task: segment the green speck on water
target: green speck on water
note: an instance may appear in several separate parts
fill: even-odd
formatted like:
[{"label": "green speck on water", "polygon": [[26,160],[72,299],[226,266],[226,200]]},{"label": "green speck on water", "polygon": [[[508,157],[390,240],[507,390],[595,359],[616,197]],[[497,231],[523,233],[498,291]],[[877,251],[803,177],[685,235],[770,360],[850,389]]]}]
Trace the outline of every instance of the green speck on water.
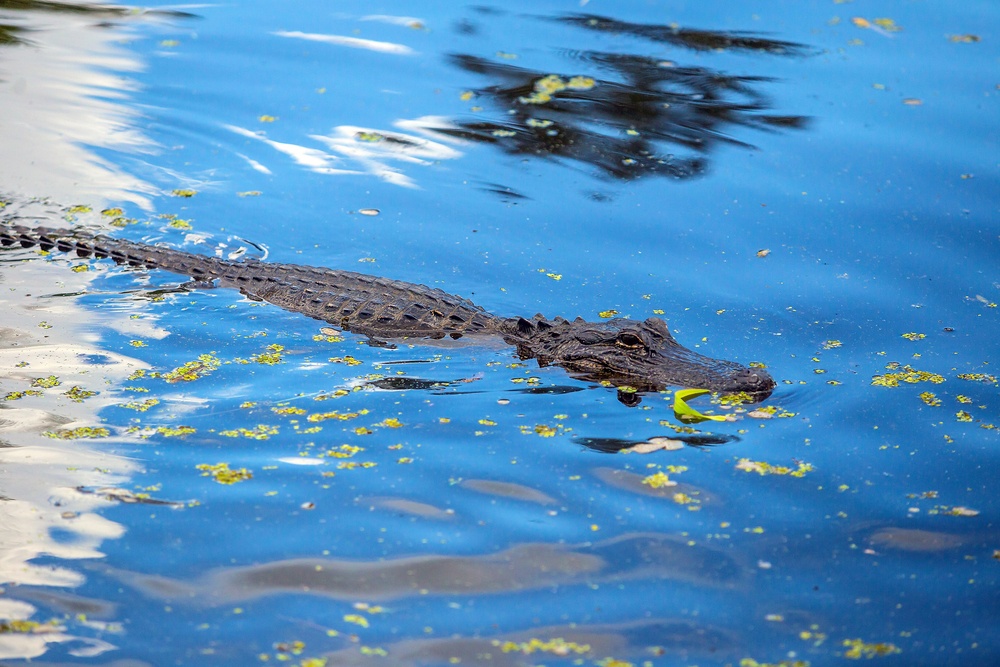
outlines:
[{"label": "green speck on water", "polygon": [[44,394],[41,392],[36,390],[32,390],[28,389],[30,390],[10,392],[3,397],[3,400],[8,401],[18,400],[27,396],[41,396]]},{"label": "green speck on water", "polygon": [[893,387],[898,387],[900,382],[910,383],[927,382],[938,384],[945,382],[945,378],[939,374],[917,370],[908,365],[899,366],[900,364],[893,362],[886,366],[887,369],[894,372],[873,376],[871,384],[876,386]]},{"label": "green speck on water", "polygon": [[351,366],[361,365],[363,362],[349,355],[346,355],[342,357],[332,357],[328,360],[333,363],[342,363]]},{"label": "green speck on water", "polygon": [[646,477],[642,480],[642,484],[647,485],[655,489],[672,486],[676,486],[677,483],[669,479],[668,475],[662,471],[660,471],[652,475]]},{"label": "green speck on water", "polygon": [[[166,381],[172,383],[182,381],[194,381],[206,375],[220,367],[221,361],[216,357],[210,354],[202,354],[195,360],[188,362],[181,366],[167,373],[162,376]],[[130,379],[137,379],[130,376]]]},{"label": "green speck on water", "polygon": [[922,392],[919,397],[924,403],[930,406],[936,407],[942,405],[942,401],[932,392]]},{"label": "green speck on water", "polygon": [[85,399],[94,396],[98,392],[83,389],[81,386],[74,386],[63,394],[75,402],[81,402]]},{"label": "green speck on water", "polygon": [[62,430],[54,432],[43,432],[42,435],[49,438],[67,440],[74,439],[97,438],[109,437],[110,432],[107,428],[101,427],[79,427],[71,430]]},{"label": "green speck on water", "polygon": [[384,140],[385,136],[377,132],[367,131],[358,131],[354,136],[358,141],[371,142],[379,142]]},{"label": "green speck on water", "polygon": [[35,621],[10,619],[6,621],[0,622],[0,635],[5,634],[36,634],[41,635],[63,630],[65,629],[55,620],[48,621],[45,624]]},{"label": "green speck on water", "polygon": [[989,383],[997,383],[997,379],[995,376],[983,373],[965,373],[957,375],[959,379]]},{"label": "green speck on water", "polygon": [[131,401],[119,405],[119,407],[135,410],[140,412],[144,412],[159,404],[160,400],[156,398],[151,398],[141,401]]},{"label": "green speck on water", "polygon": [[892,643],[867,643],[860,639],[845,639],[841,644],[849,649],[844,653],[844,657],[849,659],[872,658],[878,656],[884,656],[901,653],[901,650]]},{"label": "green speck on water", "polygon": [[808,463],[800,461],[796,461],[796,468],[792,468],[787,466],[773,465],[763,461],[756,461],[746,458],[740,458],[734,468],[748,472],[755,472],[761,475],[787,475],[795,477],[803,477],[809,472],[813,471],[814,467]]},{"label": "green speck on water", "polygon": [[188,426],[178,426],[174,427],[164,426],[156,427],[156,433],[164,436],[165,437],[177,437],[190,435],[196,433],[196,429]]},{"label": "green speck on water", "polygon": [[254,355],[251,356],[251,360],[259,364],[272,365],[278,364],[282,362],[282,353],[285,348],[279,344],[272,344],[266,347],[266,352]]},{"label": "green speck on water", "polygon": [[242,428],[219,431],[219,435],[227,437],[242,437],[257,440],[265,440],[279,432],[278,426],[272,426],[264,424],[260,424],[252,429]]},{"label": "green speck on water", "polygon": [[61,383],[53,374],[45,378],[36,378],[31,382],[31,386],[37,388],[52,388],[61,385]]},{"label": "green speck on water", "polygon": [[301,415],[307,412],[305,409],[292,406],[287,406],[285,407],[272,407],[271,409],[275,414],[284,415]]},{"label": "green speck on water", "polygon": [[253,473],[245,468],[235,469],[231,469],[227,463],[218,463],[213,465],[207,464],[197,464],[196,469],[203,471],[201,476],[212,476],[217,483],[228,485],[247,480],[253,477]]}]

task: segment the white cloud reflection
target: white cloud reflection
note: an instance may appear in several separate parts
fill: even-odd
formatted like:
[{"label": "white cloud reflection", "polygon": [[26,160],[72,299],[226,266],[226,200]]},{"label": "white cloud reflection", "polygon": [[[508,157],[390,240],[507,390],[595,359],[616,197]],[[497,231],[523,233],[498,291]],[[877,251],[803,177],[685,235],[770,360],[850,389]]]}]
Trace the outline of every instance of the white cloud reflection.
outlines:
[{"label": "white cloud reflection", "polygon": [[129,35],[124,25],[129,21],[144,20],[148,15],[127,16],[114,8],[75,12],[44,11],[41,2],[38,9],[0,9],[0,21],[18,36],[21,43],[2,47],[0,55],[0,97],[3,101],[0,135],[4,158],[0,163],[0,182],[5,192],[48,196],[66,202],[132,202],[149,209],[149,198],[157,189],[96,154],[102,149],[132,153],[150,153],[156,148],[153,142],[134,126],[139,112],[123,103],[138,86],[127,75],[144,70],[144,64],[123,46]]},{"label": "white cloud reflection", "polygon": [[[417,188],[416,180],[389,162],[399,162],[411,165],[426,166],[442,161],[460,158],[463,153],[445,144],[418,136],[423,135],[430,136],[433,129],[448,126],[448,120],[435,116],[428,116],[417,119],[396,121],[395,126],[410,132],[400,132],[368,127],[345,125],[335,127],[329,135],[310,135],[310,138],[326,145],[327,151],[298,144],[274,141],[262,133],[231,125],[223,126],[233,132],[257,140],[290,157],[298,164],[314,172],[329,175],[372,175],[392,184],[412,188]],[[259,170],[271,170],[266,166],[254,160]]]},{"label": "white cloud reflection", "polygon": [[[0,598],[0,620],[45,620],[47,611],[17,598],[17,586],[75,588],[86,582],[85,570],[76,563],[104,557],[103,543],[123,537],[126,527],[100,514],[112,501],[85,489],[122,486],[139,467],[135,461],[87,446],[86,441],[45,438],[45,432],[100,424],[99,410],[122,399],[108,387],[120,386],[134,370],[148,367],[140,361],[99,348],[100,337],[92,326],[95,317],[81,311],[74,300],[66,295],[87,291],[91,272],[76,273],[46,261],[15,262],[5,257],[0,304],[0,382],[6,395],[34,389],[42,394],[0,402],[0,588],[7,588],[7,595]],[[101,640],[75,635],[60,627],[46,627],[45,633],[0,633],[0,660],[39,657],[53,644],[61,644],[72,656],[97,656],[115,647]],[[30,202],[16,210],[27,217],[58,224],[60,220],[44,202]],[[99,393],[85,400],[76,402],[65,392],[72,386]],[[35,378],[56,376],[61,385],[40,389],[32,385]],[[40,287],[58,287],[59,294],[39,295]],[[56,559],[40,564],[39,558]]]}]

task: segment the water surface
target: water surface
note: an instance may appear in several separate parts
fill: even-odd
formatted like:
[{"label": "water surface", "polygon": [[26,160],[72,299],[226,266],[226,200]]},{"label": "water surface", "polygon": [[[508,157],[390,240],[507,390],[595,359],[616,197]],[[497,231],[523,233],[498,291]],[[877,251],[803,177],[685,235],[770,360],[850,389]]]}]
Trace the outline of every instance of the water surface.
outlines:
[{"label": "water surface", "polygon": [[244,3],[137,10],[57,3],[9,3],[0,10],[4,217],[26,224],[77,224],[106,233],[225,257],[233,253],[389,276],[458,293],[501,315],[665,317],[680,342],[712,357],[764,363],[780,384],[760,415],[697,398],[699,410],[734,414],[735,421],[684,424],[674,415],[672,392],[646,394],[636,408],[619,403],[616,390],[519,360],[510,347],[411,343],[388,349],[224,289],[194,289],[181,277],[17,248],[1,252],[0,393],[0,655],[5,664],[134,664],[835,665],[856,657],[899,665],[992,665],[1000,657],[997,383],[1000,228],[997,222],[997,10],[992,4],[862,3],[508,3],[502,6],[398,3]]}]

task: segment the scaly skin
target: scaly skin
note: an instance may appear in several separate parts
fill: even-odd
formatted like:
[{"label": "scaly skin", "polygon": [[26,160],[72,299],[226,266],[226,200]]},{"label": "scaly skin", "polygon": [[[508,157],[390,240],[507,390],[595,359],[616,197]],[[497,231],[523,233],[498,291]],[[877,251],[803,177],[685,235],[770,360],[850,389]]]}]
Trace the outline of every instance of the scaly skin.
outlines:
[{"label": "scaly skin", "polygon": [[[669,386],[686,386],[724,392],[746,392],[761,400],[770,394],[776,384],[765,371],[703,356],[681,346],[671,335],[664,321],[654,317],[641,322],[618,318],[602,322],[557,318],[550,320],[538,315],[531,318],[498,318],[470,301],[435,288],[352,272],[253,260],[229,261],[168,248],[63,229],[0,225],[0,245],[74,252],[81,257],[109,258],[121,264],[170,271],[204,282],[235,288],[251,299],[265,302],[333,324],[337,328],[381,341],[406,338],[458,338],[469,335],[497,335],[516,348],[521,359],[536,359],[540,366],[556,365],[585,380],[606,380],[616,385],[629,385],[641,391],[654,391]],[[636,403],[624,395],[620,394],[622,401]]]}]

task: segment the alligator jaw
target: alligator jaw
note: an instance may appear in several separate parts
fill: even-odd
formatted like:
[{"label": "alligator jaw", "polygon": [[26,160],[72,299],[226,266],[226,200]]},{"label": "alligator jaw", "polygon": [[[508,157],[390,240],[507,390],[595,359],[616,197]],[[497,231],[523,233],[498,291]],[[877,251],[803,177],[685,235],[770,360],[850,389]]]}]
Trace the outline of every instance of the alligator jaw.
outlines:
[{"label": "alligator jaw", "polygon": [[[658,318],[636,321],[618,318],[604,322],[568,321],[561,318],[549,320],[537,315],[529,320],[522,318],[511,319],[503,321],[504,339],[515,345],[521,358],[536,358],[540,365],[559,365],[578,378],[593,381],[607,381],[619,386],[627,386],[639,391],[656,391],[672,386],[699,388],[725,393],[745,392],[756,401],[767,399],[776,384],[765,370],[748,368],[738,363],[710,358],[685,348],[674,339],[663,320]],[[619,394],[619,400],[630,405],[639,403],[634,393],[626,391]]]}]

